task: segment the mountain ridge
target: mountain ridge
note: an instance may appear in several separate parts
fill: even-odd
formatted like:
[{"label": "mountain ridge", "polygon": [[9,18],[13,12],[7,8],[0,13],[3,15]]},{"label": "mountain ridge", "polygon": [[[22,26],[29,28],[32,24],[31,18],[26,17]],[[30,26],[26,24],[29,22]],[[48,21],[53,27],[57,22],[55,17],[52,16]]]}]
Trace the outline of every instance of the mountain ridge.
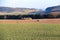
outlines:
[{"label": "mountain ridge", "polygon": [[22,12],[26,10],[36,10],[38,9],[30,8],[18,8],[6,7],[0,7],[0,12],[7,12],[8,13],[17,11],[18,12]]}]

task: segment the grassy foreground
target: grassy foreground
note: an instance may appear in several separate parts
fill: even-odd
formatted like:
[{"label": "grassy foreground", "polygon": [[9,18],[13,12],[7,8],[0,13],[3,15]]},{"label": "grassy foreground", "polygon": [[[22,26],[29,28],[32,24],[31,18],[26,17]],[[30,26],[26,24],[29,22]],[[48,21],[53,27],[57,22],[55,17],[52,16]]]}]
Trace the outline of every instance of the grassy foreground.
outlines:
[{"label": "grassy foreground", "polygon": [[21,23],[17,24],[19,23],[13,24],[4,24],[0,23],[0,40],[60,40],[60,25],[58,24],[48,24],[34,23]]}]

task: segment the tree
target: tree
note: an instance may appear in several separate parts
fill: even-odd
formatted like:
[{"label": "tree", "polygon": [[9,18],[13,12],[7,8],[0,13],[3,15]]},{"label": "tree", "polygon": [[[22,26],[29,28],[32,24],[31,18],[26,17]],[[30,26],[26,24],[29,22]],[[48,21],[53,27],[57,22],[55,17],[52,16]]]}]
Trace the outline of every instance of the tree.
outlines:
[{"label": "tree", "polygon": [[49,12],[49,17],[51,17],[56,18],[60,13],[60,12],[51,12],[50,14]]}]

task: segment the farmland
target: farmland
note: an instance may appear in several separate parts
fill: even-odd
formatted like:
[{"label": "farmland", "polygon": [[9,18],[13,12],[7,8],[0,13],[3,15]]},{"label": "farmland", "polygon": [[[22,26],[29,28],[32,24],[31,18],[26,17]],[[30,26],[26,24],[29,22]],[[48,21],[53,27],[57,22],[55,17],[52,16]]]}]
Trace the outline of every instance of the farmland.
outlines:
[{"label": "farmland", "polygon": [[[0,20],[0,40],[60,40],[60,19],[35,19],[33,20]],[[38,20],[39,20],[39,21],[38,22]]]}]

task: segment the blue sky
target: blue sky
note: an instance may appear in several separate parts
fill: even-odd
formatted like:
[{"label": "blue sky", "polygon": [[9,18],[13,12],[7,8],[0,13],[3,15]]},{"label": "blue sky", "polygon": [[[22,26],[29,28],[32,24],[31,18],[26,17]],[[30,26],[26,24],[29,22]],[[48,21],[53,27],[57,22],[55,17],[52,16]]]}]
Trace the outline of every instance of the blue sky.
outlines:
[{"label": "blue sky", "polygon": [[0,0],[0,6],[11,7],[20,7],[29,8],[33,8],[44,9],[48,7],[53,6],[60,5],[60,0]]}]

